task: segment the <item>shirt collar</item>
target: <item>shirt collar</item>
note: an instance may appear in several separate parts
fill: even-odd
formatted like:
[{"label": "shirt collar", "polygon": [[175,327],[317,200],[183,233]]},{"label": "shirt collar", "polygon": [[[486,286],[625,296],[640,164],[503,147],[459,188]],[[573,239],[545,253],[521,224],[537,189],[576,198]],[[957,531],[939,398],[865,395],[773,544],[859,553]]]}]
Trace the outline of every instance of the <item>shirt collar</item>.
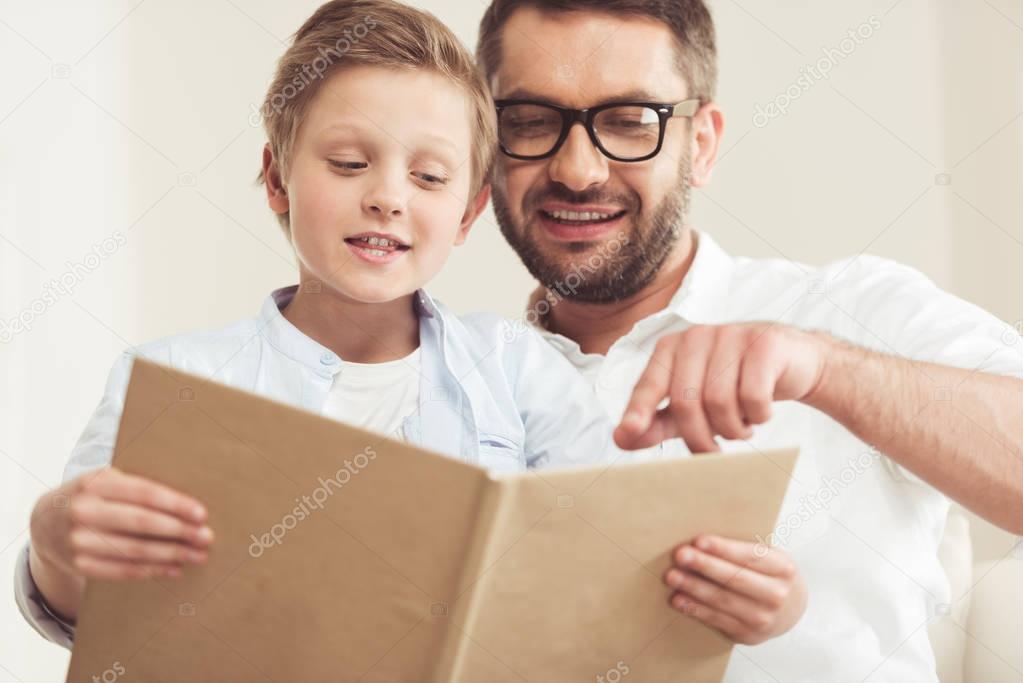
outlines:
[{"label": "shirt collar", "polygon": [[690,267],[681,284],[665,309],[651,318],[663,315],[673,315],[693,324],[713,324],[723,319],[726,311],[727,299],[735,264],[733,259],[706,233],[694,231],[693,235],[696,242],[696,252]]},{"label": "shirt collar", "polygon": [[[258,318],[260,327],[260,332],[274,348],[294,360],[307,366],[321,374],[332,375],[341,367],[340,359],[334,352],[312,339],[296,327],[282,314],[282,310],[289,305],[300,285],[292,285],[274,290],[263,302]],[[414,305],[421,318],[432,319],[439,316],[439,308],[431,296],[423,290],[418,290],[414,299]]]}]

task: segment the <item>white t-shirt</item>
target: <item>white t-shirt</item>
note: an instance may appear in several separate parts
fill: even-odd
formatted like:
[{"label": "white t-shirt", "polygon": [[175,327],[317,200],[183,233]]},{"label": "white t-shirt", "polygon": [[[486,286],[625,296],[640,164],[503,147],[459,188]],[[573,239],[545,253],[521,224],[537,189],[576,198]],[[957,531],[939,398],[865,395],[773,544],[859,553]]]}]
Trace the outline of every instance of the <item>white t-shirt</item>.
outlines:
[{"label": "white t-shirt", "polygon": [[365,364],[342,361],[340,371],[335,375],[323,409],[324,415],[355,426],[404,440],[402,425],[405,418],[418,412],[420,371],[421,367],[420,350],[416,349],[412,354],[401,359],[381,363]]},{"label": "white t-shirt", "polygon": [[[726,682],[936,681],[934,658],[928,638],[928,623],[946,612],[951,599],[948,581],[936,554],[950,504],[944,495],[860,440],[829,416],[796,402],[775,403],[771,421],[755,427],[750,441],[718,440],[725,453],[799,446],[801,455],[772,540],[791,554],[809,584],[809,604],[803,619],[786,634],[756,647],[736,646],[725,678]],[[939,289],[921,273],[892,261],[865,255],[819,267],[778,259],[732,258],[704,233],[699,234],[696,256],[680,288],[667,308],[640,321],[604,355],[583,354],[576,342],[546,331],[542,334],[590,380],[610,416],[619,419],[659,337],[696,325],[756,321],[775,321],[805,329],[817,329],[875,351],[962,368],[1023,378],[1023,340],[1019,331],[973,305]],[[675,439],[652,449],[649,455],[688,456],[684,442]]]}]

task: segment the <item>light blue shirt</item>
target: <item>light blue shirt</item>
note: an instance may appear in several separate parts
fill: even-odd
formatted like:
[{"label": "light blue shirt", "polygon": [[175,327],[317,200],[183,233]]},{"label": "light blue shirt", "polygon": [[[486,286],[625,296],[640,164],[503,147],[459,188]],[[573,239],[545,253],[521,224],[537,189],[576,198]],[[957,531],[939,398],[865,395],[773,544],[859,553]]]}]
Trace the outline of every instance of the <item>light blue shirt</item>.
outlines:
[{"label": "light blue shirt", "polygon": [[[414,298],[420,322],[421,370],[419,412],[405,419],[402,430],[409,442],[497,472],[611,462],[621,453],[612,442],[613,425],[587,382],[570,363],[532,329],[487,313],[457,317],[421,290]],[[110,464],[133,360],[138,356],[265,397],[321,414],[334,378],[343,368],[337,355],[297,329],[281,313],[297,291],[297,285],[276,290],[264,302],[258,316],[215,331],[176,335],[125,351],[112,366],[102,398],[73,451],[63,474],[64,482]],[[23,615],[44,637],[71,648],[74,629],[47,611],[29,574],[28,546],[24,547],[16,573],[16,598]]]}]

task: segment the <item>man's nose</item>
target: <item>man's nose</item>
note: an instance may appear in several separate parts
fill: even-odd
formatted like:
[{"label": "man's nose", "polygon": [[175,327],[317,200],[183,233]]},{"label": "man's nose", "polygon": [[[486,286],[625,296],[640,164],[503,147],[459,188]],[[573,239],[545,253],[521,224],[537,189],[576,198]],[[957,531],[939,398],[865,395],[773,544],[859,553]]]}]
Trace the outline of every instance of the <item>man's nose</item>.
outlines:
[{"label": "man's nose", "polygon": [[608,160],[594,145],[584,127],[577,123],[571,128],[567,138],[549,164],[549,175],[551,179],[578,193],[594,185],[603,184],[608,178]]}]

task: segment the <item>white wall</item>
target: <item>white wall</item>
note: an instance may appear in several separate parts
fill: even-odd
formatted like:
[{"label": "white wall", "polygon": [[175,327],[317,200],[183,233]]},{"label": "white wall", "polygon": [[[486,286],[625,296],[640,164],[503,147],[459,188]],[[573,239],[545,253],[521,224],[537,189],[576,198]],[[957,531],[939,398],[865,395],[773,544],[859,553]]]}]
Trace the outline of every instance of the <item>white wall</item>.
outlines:
[{"label": "white wall", "polygon": [[[0,10],[0,321],[18,316],[44,294],[46,281],[63,276],[105,239],[116,240],[74,288],[34,316],[33,329],[0,346],[0,586],[10,586],[13,559],[24,540],[33,499],[59,481],[64,460],[99,396],[110,362],[123,347],[177,331],[216,326],[252,314],[267,291],[296,277],[288,247],[251,181],[258,167],[263,132],[250,124],[286,38],[318,4],[212,0],[17,3],[4,0]],[[797,0],[765,2],[715,0],[722,68],[720,97],[727,119],[724,155],[711,188],[697,194],[693,222],[736,253],[820,263],[866,249],[920,267],[946,288],[986,307],[1008,321],[1023,320],[1019,260],[1023,253],[1023,117],[1023,6],[1013,0],[970,2]],[[516,316],[531,284],[527,275],[504,243],[489,212],[431,289],[458,310],[489,309]],[[67,655],[34,635],[16,613],[10,590],[0,590],[0,682],[61,680]],[[796,81],[801,71],[873,15],[879,27],[779,117],[758,128],[753,113]],[[484,2],[438,0],[413,3],[434,11],[472,45]],[[998,552],[1011,539],[991,533],[988,553]]]}]

